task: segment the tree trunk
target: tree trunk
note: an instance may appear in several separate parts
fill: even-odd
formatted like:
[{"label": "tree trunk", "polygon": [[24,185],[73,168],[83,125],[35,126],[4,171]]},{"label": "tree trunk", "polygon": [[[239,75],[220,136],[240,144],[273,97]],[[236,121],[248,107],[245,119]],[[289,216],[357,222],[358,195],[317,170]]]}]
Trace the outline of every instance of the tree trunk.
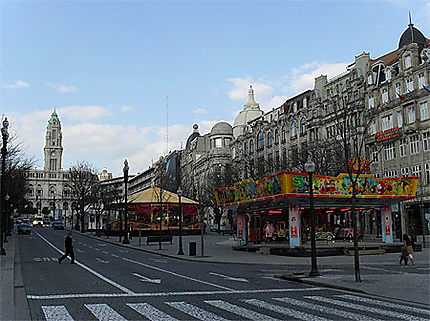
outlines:
[{"label": "tree trunk", "polygon": [[356,186],[353,182],[353,188],[352,203],[351,210],[353,227],[353,231],[354,253],[354,259],[355,281],[357,282],[361,282],[360,270],[359,263],[358,239],[358,233],[356,211],[355,209],[356,205]]},{"label": "tree trunk", "polygon": [[85,222],[84,217],[84,205],[85,204],[81,203],[80,210],[81,213],[80,218],[81,222],[80,223],[81,232],[83,233],[85,232],[85,228],[84,223]]}]

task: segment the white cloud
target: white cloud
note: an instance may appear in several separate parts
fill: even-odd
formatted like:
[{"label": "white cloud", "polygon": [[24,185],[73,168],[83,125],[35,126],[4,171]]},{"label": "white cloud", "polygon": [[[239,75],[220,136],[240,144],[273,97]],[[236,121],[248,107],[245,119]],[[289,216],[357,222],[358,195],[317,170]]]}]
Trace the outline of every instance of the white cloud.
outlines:
[{"label": "white cloud", "polygon": [[192,112],[195,114],[204,114],[206,113],[206,109],[200,108],[197,109]]},{"label": "white cloud", "polygon": [[134,111],[134,107],[128,105],[124,105],[120,107],[121,112],[125,113],[129,112]]},{"label": "white cloud", "polygon": [[266,82],[262,79],[256,81],[251,77],[244,78],[230,78],[226,80],[233,84],[233,88],[229,92],[229,97],[233,100],[240,101],[246,103],[248,96],[249,85],[252,85],[256,95],[257,91],[259,96],[259,97],[264,99],[265,98],[272,95],[274,88],[271,84]]},{"label": "white cloud", "polygon": [[68,93],[77,91],[77,88],[74,86],[67,86],[59,84],[55,84],[48,82],[46,82],[47,85],[52,88],[56,90],[57,92],[62,93]]},{"label": "white cloud", "polygon": [[28,88],[30,84],[24,81],[20,80],[18,81],[13,82],[15,83],[8,84],[4,84],[3,87],[7,89],[13,89]]}]

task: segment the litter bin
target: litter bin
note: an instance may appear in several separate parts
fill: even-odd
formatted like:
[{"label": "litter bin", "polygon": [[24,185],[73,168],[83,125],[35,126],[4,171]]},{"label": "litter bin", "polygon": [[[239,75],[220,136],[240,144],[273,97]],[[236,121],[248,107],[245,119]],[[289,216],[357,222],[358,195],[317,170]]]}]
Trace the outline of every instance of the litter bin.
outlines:
[{"label": "litter bin", "polygon": [[196,256],[196,242],[190,242],[189,245],[189,256]]}]

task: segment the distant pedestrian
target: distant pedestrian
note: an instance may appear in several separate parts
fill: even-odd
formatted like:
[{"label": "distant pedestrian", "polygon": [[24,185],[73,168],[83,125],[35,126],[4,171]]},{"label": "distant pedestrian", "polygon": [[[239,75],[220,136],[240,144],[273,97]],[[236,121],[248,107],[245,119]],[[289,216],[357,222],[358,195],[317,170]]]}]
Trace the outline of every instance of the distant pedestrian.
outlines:
[{"label": "distant pedestrian", "polygon": [[72,237],[72,233],[73,232],[69,231],[67,236],[65,239],[65,252],[63,256],[62,256],[58,259],[59,263],[60,264],[69,254],[71,259],[71,264],[73,264],[75,263],[74,259],[73,242]]},{"label": "distant pedestrian", "polygon": [[403,237],[403,244],[401,252],[399,264],[401,265],[404,260],[404,264],[407,265],[409,259],[410,261],[411,259],[411,264],[414,265],[413,249],[411,240],[407,234],[404,234]]}]

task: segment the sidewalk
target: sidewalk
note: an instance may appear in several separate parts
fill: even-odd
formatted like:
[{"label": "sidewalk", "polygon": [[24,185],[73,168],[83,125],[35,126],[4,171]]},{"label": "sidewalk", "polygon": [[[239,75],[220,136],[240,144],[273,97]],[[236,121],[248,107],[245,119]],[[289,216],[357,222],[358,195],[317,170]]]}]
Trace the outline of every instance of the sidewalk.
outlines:
[{"label": "sidewalk", "polygon": [[[236,244],[232,237],[219,235],[215,233],[204,234],[204,256],[201,256],[201,239],[200,235],[183,236],[183,249],[184,255],[178,255],[178,237],[174,235],[173,244],[162,242],[162,250],[159,249],[159,243],[146,245],[146,237],[142,237],[140,247],[138,237],[133,237],[128,245],[121,244],[118,237],[95,236],[85,232],[85,235],[107,242],[181,260],[217,263],[224,264],[255,264],[266,265],[270,269],[286,269],[290,272],[275,276],[292,281],[374,295],[408,301],[415,303],[430,305],[430,251],[428,239],[426,237],[426,247],[415,253],[415,266],[399,266],[398,260],[399,253],[389,253],[377,255],[360,255],[361,276],[362,282],[355,282],[354,275],[354,256],[317,257],[319,269],[322,275],[318,277],[307,277],[310,267],[311,257],[297,257],[259,254],[258,252],[232,251],[232,247]],[[195,242],[197,246],[197,256],[189,256],[189,242]],[[341,266],[348,269],[348,274],[335,273]],[[422,243],[420,238],[417,243]]]}]

